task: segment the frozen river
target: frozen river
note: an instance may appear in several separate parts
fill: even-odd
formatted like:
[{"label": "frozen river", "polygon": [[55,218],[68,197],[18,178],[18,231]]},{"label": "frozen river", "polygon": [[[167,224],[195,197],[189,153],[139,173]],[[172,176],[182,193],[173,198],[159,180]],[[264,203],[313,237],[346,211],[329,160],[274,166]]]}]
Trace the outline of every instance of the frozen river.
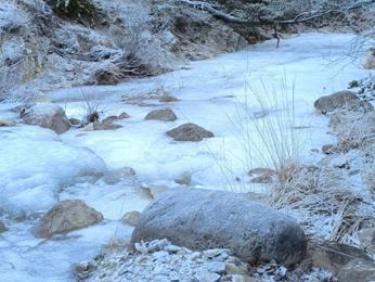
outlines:
[{"label": "frozen river", "polygon": [[[179,186],[175,179],[188,178],[192,187],[232,190],[237,192],[248,191],[267,193],[267,187],[249,184],[247,173],[251,168],[272,166],[276,152],[269,148],[270,140],[276,141],[291,138],[293,142],[284,148],[276,144],[271,145],[283,153],[291,148],[292,161],[313,163],[321,158],[320,146],[332,142],[333,137],[328,133],[327,119],[314,112],[313,101],[323,95],[346,89],[350,81],[363,78],[370,72],[362,69],[360,61],[352,60],[354,36],[347,34],[332,34],[310,33],[283,40],[279,49],[273,41],[256,45],[242,51],[192,63],[186,68],[156,77],[131,81],[112,87],[89,87],[61,90],[49,93],[50,100],[63,106],[69,118],[82,118],[87,110],[87,103],[93,104],[104,117],[127,112],[131,117],[117,122],[123,127],[116,130],[98,131],[83,131],[75,128],[59,136],[46,129],[18,124],[16,127],[0,128],[0,197],[1,217],[10,230],[0,235],[0,278],[1,282],[71,281],[70,271],[73,264],[93,257],[110,240],[127,239],[133,230],[119,221],[126,212],[136,210],[141,211],[150,201],[141,186],[146,186],[158,191]],[[37,222],[37,214],[45,212],[60,199],[81,199],[104,215],[105,220],[101,224],[46,241],[35,238],[32,231]],[[174,141],[164,133],[168,130],[186,122],[195,123],[213,132],[215,137],[196,143]],[[82,171],[90,171],[94,174],[107,172],[131,166],[138,176],[113,183],[109,183],[101,179],[94,181],[80,178]],[[145,121],[144,116],[153,109],[170,107],[179,118],[173,122]],[[166,92],[180,100],[175,102],[165,103],[150,98],[148,94]],[[0,118],[15,118],[15,114],[9,110],[15,105],[3,104],[0,108]],[[282,125],[268,126],[282,120]]]}]

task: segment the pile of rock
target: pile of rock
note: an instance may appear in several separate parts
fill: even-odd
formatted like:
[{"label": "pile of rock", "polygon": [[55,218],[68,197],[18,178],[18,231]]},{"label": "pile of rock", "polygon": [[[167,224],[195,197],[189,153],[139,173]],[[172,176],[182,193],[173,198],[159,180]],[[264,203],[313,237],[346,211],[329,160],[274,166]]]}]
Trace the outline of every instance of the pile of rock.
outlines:
[{"label": "pile of rock", "polygon": [[323,281],[337,281],[330,273],[319,269],[309,269],[305,270],[301,268],[289,269],[272,261],[258,266],[252,266],[242,261],[226,249],[212,249],[200,251],[193,251],[189,249],[175,245],[166,240],[156,240],[146,243],[136,243],[134,251],[130,252],[126,246],[110,246],[92,261],[88,262],[83,262],[75,267],[74,273],[78,281],[92,281],[111,282],[126,281],[149,282],[153,281],[164,282],[178,281],[183,282],[199,281],[200,282],[250,282],[273,281],[296,281],[300,282]]},{"label": "pile of rock", "polygon": [[215,249],[198,252],[174,245],[166,240],[157,240],[147,243],[136,243],[134,253],[123,249],[116,252],[110,252],[89,263],[83,264],[76,267],[75,273],[80,281],[109,281],[113,282],[118,281],[158,281],[162,282],[179,281],[183,282],[194,281],[209,282],[228,281],[235,281],[242,282],[249,281],[259,281],[255,278],[250,278],[246,263],[231,255],[230,250],[220,249]]},{"label": "pile of rock", "polygon": [[82,127],[83,132],[84,131],[103,130],[113,130],[118,129],[123,127],[121,125],[116,123],[116,122],[121,121],[121,120],[130,118],[130,116],[125,112],[124,112],[117,116],[117,115],[108,116],[101,120],[98,112],[93,112],[86,117],[83,122],[79,122],[78,127]]}]

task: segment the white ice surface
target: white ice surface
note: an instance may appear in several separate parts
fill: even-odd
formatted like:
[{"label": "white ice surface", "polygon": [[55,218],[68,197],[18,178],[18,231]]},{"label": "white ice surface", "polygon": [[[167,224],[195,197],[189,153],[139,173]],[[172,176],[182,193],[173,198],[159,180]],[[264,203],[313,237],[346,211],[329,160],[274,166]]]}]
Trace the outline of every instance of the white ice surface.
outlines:
[{"label": "white ice surface", "polygon": [[[318,153],[313,153],[310,149],[319,149],[322,145],[333,142],[332,137],[327,134],[327,119],[315,113],[313,107],[314,100],[322,95],[345,89],[350,81],[364,76],[369,72],[362,69],[359,61],[354,61],[349,55],[355,37],[347,34],[327,34],[311,33],[283,41],[280,48],[275,48],[275,41],[266,42],[237,53],[223,55],[215,59],[191,63],[190,69],[173,72],[158,77],[132,81],[118,86],[88,87],[57,91],[50,95],[52,99],[63,104],[74,97],[91,97],[98,100],[96,107],[106,115],[116,115],[126,111],[132,117],[119,123],[124,127],[115,131],[82,134],[76,131],[71,131],[63,136],[65,142],[89,147],[106,161],[107,165],[113,168],[129,166],[135,169],[142,180],[153,181],[171,181],[183,173],[192,173],[194,184],[211,189],[233,189],[238,190],[249,189],[246,184],[246,173],[250,168],[269,165],[269,160],[263,160],[259,153],[265,151],[252,121],[248,122],[248,117],[242,110],[246,99],[248,114],[252,115],[263,111],[251,93],[255,92],[262,96],[270,96],[274,88],[277,96],[282,90],[282,81],[287,80],[287,91],[290,99],[294,91],[294,98],[296,125],[300,127],[294,131],[298,139],[300,159],[304,162],[314,162],[322,156]],[[166,123],[143,120],[144,116],[156,107],[152,105],[141,107],[120,102],[120,96],[131,96],[137,93],[142,94],[161,87],[167,90],[182,101],[168,105],[176,112],[179,118],[176,122]],[[198,143],[176,143],[165,135],[166,131],[185,122],[193,122],[214,132],[215,138]],[[85,112],[84,108],[85,102],[68,103],[67,110],[69,116],[82,117]],[[283,114],[278,107],[269,108],[269,119],[274,119]],[[248,125],[249,135],[244,139],[240,129]],[[252,152],[244,152],[243,141],[245,141]],[[236,177],[240,182],[233,181]],[[268,90],[264,90],[263,83]]]},{"label": "white ice surface", "polygon": [[[66,239],[42,242],[34,237],[31,230],[36,223],[33,219],[17,223],[5,218],[10,230],[0,235],[0,280],[6,282],[29,281],[70,281],[70,266],[76,262],[89,259],[111,238],[127,239],[132,229],[117,222],[126,211],[142,210],[149,201],[130,183],[105,184],[102,180],[94,182],[71,181],[83,172],[130,167],[135,169],[139,180],[148,183],[171,185],[174,179],[186,173],[191,173],[194,186],[209,189],[222,189],[266,191],[264,187],[253,187],[246,184],[246,172],[252,167],[265,166],[264,162],[255,151],[251,157],[241,144],[243,140],[239,127],[249,126],[248,145],[252,147],[263,148],[253,123],[242,110],[245,100],[247,100],[249,114],[256,114],[262,110],[249,92],[253,91],[265,95],[269,94],[261,85],[262,80],[268,89],[275,88],[279,94],[283,78],[289,81],[286,91],[290,93],[294,81],[296,118],[300,158],[300,162],[315,162],[321,158],[321,154],[310,150],[334,141],[332,136],[328,134],[327,119],[314,112],[313,101],[322,95],[345,89],[349,81],[362,78],[370,72],[361,68],[359,63],[348,56],[354,36],[347,34],[328,34],[310,33],[282,41],[279,49],[275,48],[275,42],[266,42],[237,53],[223,55],[210,60],[191,63],[189,69],[169,73],[158,77],[132,81],[113,87],[89,87],[61,90],[50,93],[51,99],[65,107],[69,117],[82,117],[86,111],[82,97],[95,99],[99,109],[105,116],[127,112],[132,117],[118,122],[124,127],[118,130],[85,132],[73,129],[58,137],[53,132],[36,127],[22,125],[12,128],[0,128],[0,202],[8,211],[16,211],[23,208],[44,210],[58,199],[79,198],[104,214],[105,220],[102,224],[69,234]],[[121,96],[146,93],[162,86],[181,100],[168,105],[177,113],[178,121],[171,122],[144,121],[144,117],[149,111],[166,105],[151,105],[159,102],[151,101],[149,106],[131,105],[121,102]],[[165,135],[166,131],[185,122],[193,122],[214,132],[215,137],[199,143],[175,142]],[[269,119],[282,115],[282,108],[269,108]],[[9,106],[5,105],[0,107],[0,117],[10,117]],[[244,90],[246,81],[249,91]]]},{"label": "white ice surface", "polygon": [[0,165],[0,210],[4,210],[8,213],[18,214],[23,213],[29,214],[44,211],[49,208],[57,201],[58,193],[61,188],[74,182],[85,176],[96,176],[105,173],[106,166],[102,159],[86,148],[67,145],[63,143],[55,133],[49,130],[34,126],[18,126],[8,128],[4,127],[0,129],[0,154],[1,158]]}]

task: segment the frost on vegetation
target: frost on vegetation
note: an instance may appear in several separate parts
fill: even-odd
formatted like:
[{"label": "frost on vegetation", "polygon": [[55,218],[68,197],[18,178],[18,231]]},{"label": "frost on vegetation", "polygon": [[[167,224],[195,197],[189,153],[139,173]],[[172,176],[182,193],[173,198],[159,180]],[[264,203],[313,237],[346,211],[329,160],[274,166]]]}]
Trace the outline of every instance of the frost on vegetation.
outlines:
[{"label": "frost on vegetation", "polygon": [[373,101],[375,98],[375,77],[371,76],[368,77],[364,79],[363,79],[359,82],[358,83],[360,87],[359,94],[362,99],[369,101]]},{"label": "frost on vegetation", "polygon": [[29,16],[13,1],[2,1],[0,8],[0,64],[0,102],[9,95],[9,94],[21,81],[23,77],[22,66],[25,62],[23,61],[25,45],[23,39],[13,36],[9,38],[8,34],[17,32],[26,27],[29,23]]},{"label": "frost on vegetation", "polygon": [[244,3],[239,4],[237,0],[218,0],[218,2],[228,9],[232,10],[235,14],[246,15],[252,18],[257,16],[268,19],[280,19],[290,17],[295,17],[299,13],[306,10],[308,6],[311,10],[312,1],[306,0],[277,0],[269,1],[265,0],[253,1],[247,1]]},{"label": "frost on vegetation", "polygon": [[48,0],[47,2],[52,6],[56,13],[63,15],[69,18],[76,19],[86,18],[90,20],[92,20],[94,16],[98,13],[98,11],[94,4],[92,0]]},{"label": "frost on vegetation", "polygon": [[0,184],[0,201],[1,209],[12,215],[18,215],[22,213],[30,214],[42,211],[50,207],[57,199],[58,192],[65,186],[78,181],[83,181],[94,180],[106,171],[106,167],[103,160],[87,149],[70,146],[63,143],[51,131],[35,127],[16,127],[11,129],[4,129],[0,130],[0,153],[2,160],[0,164],[0,177],[2,180]]},{"label": "frost on vegetation", "polygon": [[29,18],[27,14],[17,5],[15,1],[0,0],[0,31],[1,35],[4,32],[14,31],[20,28],[25,25],[29,22]]},{"label": "frost on vegetation", "polygon": [[[5,2],[0,11],[0,26],[3,37],[1,43],[2,52],[0,64],[0,100],[22,100],[31,95],[31,99],[39,98],[29,94],[36,90],[44,92],[52,89],[63,88],[86,84],[114,85],[125,79],[159,74],[176,68],[188,55],[202,58],[221,51],[235,50],[240,36],[227,26],[222,30],[223,26],[215,21],[206,22],[207,15],[192,9],[184,9],[175,1],[139,1],[67,0],[53,0],[43,1],[21,0],[8,2],[1,0]],[[186,25],[195,27],[188,34],[175,31],[181,17],[186,21]],[[10,42],[18,48],[12,50]],[[98,19],[93,15],[100,14]],[[199,27],[204,25],[204,31]],[[68,17],[73,17],[73,21]]]},{"label": "frost on vegetation", "polygon": [[278,208],[286,210],[296,216],[311,234],[324,239],[357,245],[355,238],[357,231],[363,228],[371,228],[375,226],[375,219],[373,215],[375,211],[375,206],[372,202],[373,194],[373,179],[372,172],[375,164],[373,131],[375,115],[373,111],[363,113],[360,108],[357,112],[343,108],[330,114],[330,126],[337,138],[337,145],[332,145],[333,151],[315,165],[296,166],[292,172],[292,176],[282,183],[276,184],[273,190],[272,204]]}]

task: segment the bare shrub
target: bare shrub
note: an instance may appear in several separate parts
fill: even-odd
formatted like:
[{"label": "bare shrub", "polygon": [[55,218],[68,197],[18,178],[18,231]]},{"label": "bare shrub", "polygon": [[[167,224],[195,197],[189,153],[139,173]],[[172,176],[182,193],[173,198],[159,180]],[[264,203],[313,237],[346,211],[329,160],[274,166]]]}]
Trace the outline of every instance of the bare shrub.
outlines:
[{"label": "bare shrub", "polygon": [[149,14],[152,13],[150,3],[141,1],[135,5],[119,5],[117,8],[117,14],[121,17],[123,28],[114,27],[111,29],[115,46],[123,51],[123,55],[120,61],[116,64],[124,78],[138,76],[156,75],[171,69],[175,58],[165,47],[159,37],[155,34],[159,32],[155,27],[154,18]]},{"label": "bare shrub", "polygon": [[1,67],[0,68],[0,102],[4,101],[5,100],[11,100],[10,95],[10,94],[17,83],[18,83],[19,79],[18,74],[16,70],[16,68],[12,67],[12,68],[7,66],[3,66]]},{"label": "bare shrub", "polygon": [[18,89],[22,89],[22,87],[35,78],[39,74],[43,71],[43,65],[38,54],[37,48],[38,44],[34,45],[31,45],[27,47],[21,57],[17,62],[13,62],[9,64],[5,64],[0,67],[0,101],[3,100],[13,101],[20,100],[27,100],[32,98],[30,93],[26,93],[22,90],[18,91]]},{"label": "bare shrub", "polygon": [[4,14],[0,13],[0,77],[0,100],[27,100],[32,98],[30,91],[25,91],[24,86],[35,78],[44,71],[44,61],[48,46],[44,42],[43,38],[39,37],[38,27],[29,16],[24,7],[16,1],[11,1],[5,5],[9,7],[3,11],[6,15],[8,9],[9,17],[5,20]]},{"label": "bare shrub", "polygon": [[103,115],[104,109],[101,104],[100,99],[94,95],[90,95],[84,92],[84,90],[80,89],[80,94],[82,102],[82,106],[84,110],[84,114],[81,122],[81,126],[84,126],[90,123],[94,123],[99,121],[102,115]]},{"label": "bare shrub", "polygon": [[358,149],[365,150],[367,146],[374,142],[374,133],[375,127],[374,123],[375,119],[375,115],[372,111],[364,113],[357,111],[340,111],[335,113],[331,117],[330,122],[330,126],[336,134],[338,140],[337,149],[341,152],[346,153],[354,149]]}]

